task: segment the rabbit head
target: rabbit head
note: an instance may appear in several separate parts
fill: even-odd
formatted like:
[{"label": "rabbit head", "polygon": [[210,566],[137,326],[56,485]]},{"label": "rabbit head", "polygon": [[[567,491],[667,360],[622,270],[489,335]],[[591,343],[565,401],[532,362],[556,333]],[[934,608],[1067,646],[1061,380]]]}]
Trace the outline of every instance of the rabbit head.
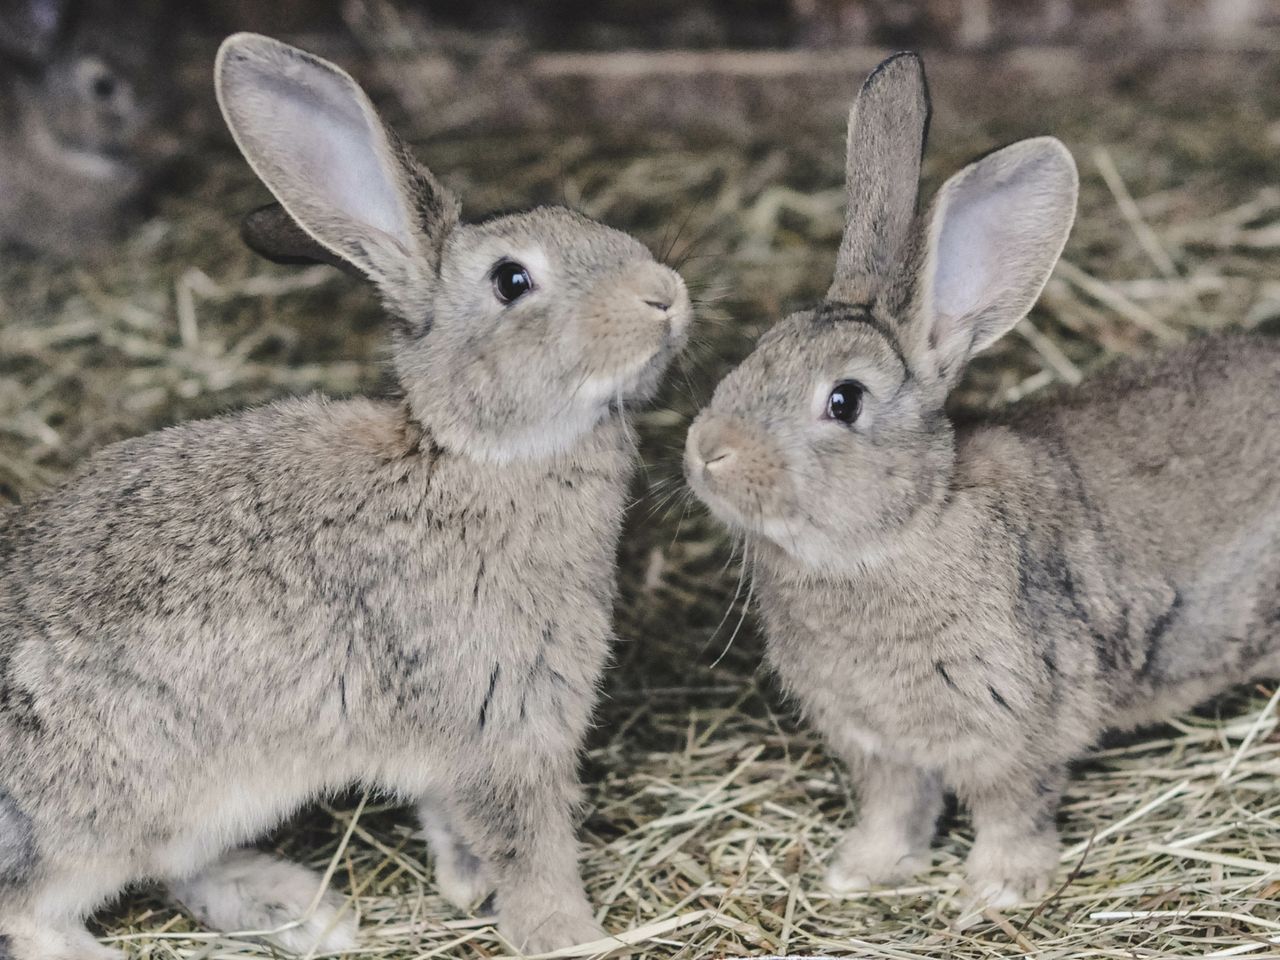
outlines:
[{"label": "rabbit head", "polygon": [[0,9],[0,239],[64,258],[99,260],[113,253],[120,238],[146,206],[150,188],[178,152],[181,139],[167,124],[175,100],[159,75],[171,60],[163,10],[151,18],[146,10],[87,0],[14,0]]},{"label": "rabbit head", "polygon": [[246,224],[246,240],[262,254],[284,261],[314,260],[342,264],[371,279],[397,322],[393,361],[413,415],[440,446],[483,460],[499,462],[562,452],[617,407],[652,395],[664,369],[683,341],[692,311],[682,279],[633,238],[566,209],[549,206],[469,224],[461,222],[459,203],[428,170],[418,164],[380,119],[366,95],[349,75],[330,63],[265,37],[240,33],[223,43],[216,68],[218,101],[241,151],[280,203],[256,212]]},{"label": "rabbit head", "polygon": [[976,161],[945,182],[925,216],[916,217],[918,179],[930,108],[922,64],[912,53],[887,59],[867,80],[851,108],[847,148],[847,213],[833,282],[822,305],[796,313],[772,327],[745,361],[722,381],[686,437],[686,472],[693,490],[724,522],[776,545],[809,568],[834,569],[870,562],[889,548],[924,507],[945,497],[955,462],[955,436],[943,404],[969,359],[1004,334],[1030,310],[1060,255],[1075,214],[1077,170],[1067,149],[1050,137],[1018,142]]},{"label": "rabbit head", "polygon": [[44,135],[60,149],[106,160],[118,159],[143,148],[140,140],[161,111],[165,99],[155,79],[160,27],[139,14],[107,8],[80,0],[19,0],[0,15],[0,48],[11,67],[28,137]]}]

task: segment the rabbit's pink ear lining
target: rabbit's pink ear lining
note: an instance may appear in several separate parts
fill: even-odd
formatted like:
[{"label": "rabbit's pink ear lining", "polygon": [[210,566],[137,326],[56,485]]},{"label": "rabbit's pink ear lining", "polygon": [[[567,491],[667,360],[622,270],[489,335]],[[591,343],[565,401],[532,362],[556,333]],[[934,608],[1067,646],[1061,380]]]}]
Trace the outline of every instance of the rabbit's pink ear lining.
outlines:
[{"label": "rabbit's pink ear lining", "polygon": [[246,246],[264,258],[278,264],[292,265],[307,264],[323,264],[335,267],[351,276],[367,279],[366,275],[353,264],[329,250],[304,231],[279,203],[268,203],[246,214],[241,224],[241,237]]}]

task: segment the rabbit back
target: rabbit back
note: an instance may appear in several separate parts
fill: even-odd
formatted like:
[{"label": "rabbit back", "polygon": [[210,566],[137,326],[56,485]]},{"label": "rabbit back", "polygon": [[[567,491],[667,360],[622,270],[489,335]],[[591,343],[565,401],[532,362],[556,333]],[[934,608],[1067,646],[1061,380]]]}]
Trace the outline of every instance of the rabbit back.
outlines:
[{"label": "rabbit back", "polygon": [[[1010,501],[1026,503],[1023,536],[1040,545],[1039,579],[1058,596],[1073,595],[1094,638],[1102,670],[1113,679],[1114,722],[1123,727],[1150,721],[1188,707],[1224,686],[1265,674],[1277,662],[1273,628],[1280,613],[1280,478],[1273,467],[1280,459],[1280,344],[1254,336],[1211,337],[1148,360],[1123,362],[1083,386],[1014,412],[1005,422],[1027,454],[1023,460],[1031,474],[1021,494],[1010,491]],[[971,462],[990,461],[1005,439],[996,432],[977,444]],[[1019,567],[1020,582],[1028,580],[1028,560]]]}]

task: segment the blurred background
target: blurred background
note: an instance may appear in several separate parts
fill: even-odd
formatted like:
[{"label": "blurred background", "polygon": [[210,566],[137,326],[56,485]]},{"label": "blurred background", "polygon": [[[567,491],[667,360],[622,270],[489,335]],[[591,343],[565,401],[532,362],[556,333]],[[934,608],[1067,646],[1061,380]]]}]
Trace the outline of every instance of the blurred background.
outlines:
[{"label": "blurred background", "polygon": [[[1070,146],[1082,171],[1081,215],[1063,261],[1032,316],[976,362],[954,400],[957,414],[979,412],[1079,381],[1100,365],[1219,329],[1280,330],[1280,0],[207,0],[0,0],[0,503],[32,498],[106,443],[178,422],[308,391],[388,393],[382,316],[371,290],[327,267],[285,269],[261,262],[240,243],[239,218],[268,199],[227,136],[213,100],[211,74],[217,42],[235,29],[266,31],[337,61],[354,73],[424,161],[464,198],[466,215],[561,202],[637,235],[686,276],[698,302],[698,331],[660,401],[639,417],[645,459],[622,551],[618,654],[586,766],[585,875],[610,930],[657,925],[648,955],[689,957],[786,952],[972,957],[1018,954],[1158,956],[1256,954],[1280,926],[1275,878],[1255,866],[1280,862],[1280,832],[1272,802],[1280,752],[1268,725],[1225,787],[1218,773],[1269,691],[1246,692],[1084,766],[1069,792],[1062,827],[1079,860],[1052,903],[1016,924],[986,917],[962,934],[951,932],[957,874],[969,840],[964,818],[949,820],[934,873],[918,889],[835,904],[816,892],[821,861],[851,813],[840,774],[762,674],[741,562],[722,530],[682,493],[678,461],[686,423],[719,379],[774,320],[825,292],[843,220],[844,121],[853,90],[891,49],[922,49],[935,100],[924,195],[971,157],[1013,139],[1051,132]],[[355,800],[333,803],[284,830],[269,843],[320,866],[339,864],[335,880],[357,898],[376,957],[491,956],[498,943],[483,919],[459,920],[431,892],[430,865],[405,816],[373,799],[348,837]],[[104,932],[146,957],[217,956],[181,912],[141,890],[104,919]],[[1170,857],[1183,833],[1203,857]]]}]

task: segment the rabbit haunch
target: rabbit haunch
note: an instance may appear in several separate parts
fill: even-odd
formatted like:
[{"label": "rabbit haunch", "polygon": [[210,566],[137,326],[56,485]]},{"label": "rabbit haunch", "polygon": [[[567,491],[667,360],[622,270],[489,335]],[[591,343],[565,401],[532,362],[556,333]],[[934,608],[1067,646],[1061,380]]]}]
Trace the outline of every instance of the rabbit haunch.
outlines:
[{"label": "rabbit haunch", "polygon": [[[133,881],[159,877],[206,924],[266,932],[285,950],[346,951],[354,942],[354,919],[331,892],[300,925],[320,885],[309,871],[236,846],[254,839],[311,798],[356,782],[418,805],[442,893],[467,908],[493,894],[499,929],[516,948],[537,953],[602,936],[577,874],[576,763],[610,645],[616,547],[635,451],[626,408],[652,394],[692,317],[683,282],[634,239],[566,210],[545,208],[471,225],[459,222],[457,201],[386,130],[358,85],[334,65],[263,37],[241,34],[225,42],[217,64],[219,102],[241,149],[280,203],[255,215],[248,229],[257,250],[284,258],[338,261],[372,279],[398,324],[392,351],[400,401],[296,399],[123,442],[99,452],[67,484],[0,518],[0,954],[19,960],[119,957],[85,932],[82,918]],[[497,267],[517,261],[530,282],[514,295],[494,282]]]},{"label": "rabbit haunch", "polygon": [[1242,337],[1205,340],[1150,360],[1122,363],[1080,387],[975,423],[953,425],[942,405],[970,357],[1008,331],[1031,308],[1061,251],[1075,211],[1077,172],[1067,150],[1049,138],[1024,141],[987,155],[946,181],[926,214],[915,214],[917,179],[929,108],[920,61],[905,54],[883,64],[859,93],[849,120],[848,221],[827,303],[781,321],[722,383],[689,432],[685,462],[692,487],[714,512],[746,533],[770,664],[803,710],[854,772],[861,803],[860,818],[835,853],[827,880],[838,891],[898,881],[925,867],[944,788],[955,790],[971,811],[976,837],[967,865],[972,885],[985,900],[1004,904],[1042,892],[1058,861],[1054,815],[1069,766],[1109,728],[1128,728],[1170,715],[1236,683],[1280,670],[1280,478],[1280,344]]}]

